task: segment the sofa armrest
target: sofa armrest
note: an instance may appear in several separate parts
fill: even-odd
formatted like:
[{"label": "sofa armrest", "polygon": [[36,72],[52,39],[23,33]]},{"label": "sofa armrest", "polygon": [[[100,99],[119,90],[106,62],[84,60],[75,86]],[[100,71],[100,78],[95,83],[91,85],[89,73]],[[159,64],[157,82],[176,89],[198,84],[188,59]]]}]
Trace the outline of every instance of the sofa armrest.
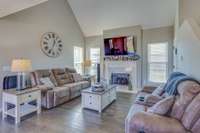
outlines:
[{"label": "sofa armrest", "polygon": [[146,112],[141,112],[137,113],[131,118],[127,124],[129,124],[129,126],[125,126],[129,129],[126,129],[126,133],[137,133],[141,132],[150,133],[186,133],[186,131],[185,129],[178,120],[168,117],[158,115]]},{"label": "sofa armrest", "polygon": [[163,99],[163,98],[159,96],[155,96],[150,94],[151,95],[147,95],[144,99],[144,104],[145,102],[148,106],[152,106],[158,102]]},{"label": "sofa armrest", "polygon": [[148,93],[152,93],[157,87],[153,86],[144,86],[142,90],[140,91]]}]

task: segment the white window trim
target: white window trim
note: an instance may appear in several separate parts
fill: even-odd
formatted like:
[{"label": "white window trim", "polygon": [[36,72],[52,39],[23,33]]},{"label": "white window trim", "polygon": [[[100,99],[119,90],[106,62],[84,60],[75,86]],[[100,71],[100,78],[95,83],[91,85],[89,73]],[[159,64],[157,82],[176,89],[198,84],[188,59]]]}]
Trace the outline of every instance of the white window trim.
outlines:
[{"label": "white window trim", "polygon": [[163,43],[167,44],[168,48],[167,46],[167,61],[168,59],[167,64],[167,70],[166,73],[168,78],[169,74],[170,70],[169,71],[170,67],[170,64],[169,66],[170,60],[170,56],[169,55],[170,51],[169,53],[170,47],[168,42],[158,42],[156,43],[151,43],[147,44],[146,51],[147,52],[146,59],[146,65],[147,63],[146,71],[147,75],[146,73],[146,85],[150,85],[157,86],[165,83],[159,82],[153,82],[149,80],[149,75],[150,77],[149,72],[150,74],[149,70],[150,66],[149,68],[149,53],[148,46],[150,45]]},{"label": "white window trim", "polygon": [[[96,47],[94,48],[90,48],[90,52],[89,50],[90,54],[89,52],[90,56],[89,54],[90,57],[89,57],[92,63],[92,64],[96,64],[100,63],[101,54],[100,49],[101,48]],[[98,49],[99,51],[99,61],[93,62],[91,55],[91,53],[92,49]],[[91,73],[94,74],[98,74],[96,73]],[[92,67],[91,65],[91,69],[92,71]]]},{"label": "white window trim", "polygon": [[[80,50],[81,48],[82,53],[82,57],[80,62],[75,62],[75,53],[74,54],[74,59],[73,64],[75,69],[76,69],[75,65],[76,67],[75,63],[76,64],[82,65],[84,58],[84,54],[83,47],[79,46],[74,46],[73,51],[75,52],[75,49],[79,49]],[[83,67],[81,65],[81,68],[80,73],[83,74]],[[78,72],[80,71],[78,70],[77,70]]]}]

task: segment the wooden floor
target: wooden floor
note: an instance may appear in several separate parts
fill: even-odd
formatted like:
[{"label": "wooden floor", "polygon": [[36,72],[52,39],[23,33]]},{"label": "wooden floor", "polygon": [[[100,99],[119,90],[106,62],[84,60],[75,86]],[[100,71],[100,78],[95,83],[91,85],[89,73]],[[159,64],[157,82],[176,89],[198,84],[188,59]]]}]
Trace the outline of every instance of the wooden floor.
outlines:
[{"label": "wooden floor", "polygon": [[118,94],[117,100],[113,103],[107,108],[106,108],[102,114],[98,114],[97,112],[89,110],[82,110],[81,105],[81,98],[78,98],[72,101],[50,110],[45,110],[38,116],[34,114],[25,118],[18,126],[14,125],[14,121],[12,118],[8,118],[4,121],[0,120],[0,133],[124,133],[124,124],[125,118],[133,101],[134,97],[135,96],[131,94],[119,93]]}]

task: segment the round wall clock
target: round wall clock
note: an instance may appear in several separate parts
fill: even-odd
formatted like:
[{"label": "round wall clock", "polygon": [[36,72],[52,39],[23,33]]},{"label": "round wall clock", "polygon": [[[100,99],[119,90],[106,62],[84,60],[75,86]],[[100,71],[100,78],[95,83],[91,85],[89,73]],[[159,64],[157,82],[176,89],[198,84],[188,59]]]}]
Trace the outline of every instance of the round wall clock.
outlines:
[{"label": "round wall clock", "polygon": [[55,58],[60,56],[63,50],[63,46],[62,41],[59,36],[55,33],[51,32],[49,32],[45,33],[42,37],[41,42],[41,48],[45,55],[47,55],[49,57]]}]

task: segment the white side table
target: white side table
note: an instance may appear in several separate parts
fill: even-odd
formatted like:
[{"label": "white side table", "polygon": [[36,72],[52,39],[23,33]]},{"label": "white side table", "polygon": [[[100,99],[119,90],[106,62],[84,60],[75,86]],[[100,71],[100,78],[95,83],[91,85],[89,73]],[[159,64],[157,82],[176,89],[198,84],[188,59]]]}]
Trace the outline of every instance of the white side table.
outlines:
[{"label": "white side table", "polygon": [[[8,115],[15,118],[15,122],[16,124],[20,123],[21,117],[22,117],[29,114],[35,112],[36,110],[38,115],[39,114],[41,113],[41,90],[37,88],[32,88],[30,89],[23,90],[21,91],[17,91],[14,89],[3,91],[3,92],[2,111],[3,115],[3,120]],[[14,108],[8,109],[8,104],[11,104],[15,106]],[[36,105],[28,104],[33,101],[36,101],[37,104]]]}]

